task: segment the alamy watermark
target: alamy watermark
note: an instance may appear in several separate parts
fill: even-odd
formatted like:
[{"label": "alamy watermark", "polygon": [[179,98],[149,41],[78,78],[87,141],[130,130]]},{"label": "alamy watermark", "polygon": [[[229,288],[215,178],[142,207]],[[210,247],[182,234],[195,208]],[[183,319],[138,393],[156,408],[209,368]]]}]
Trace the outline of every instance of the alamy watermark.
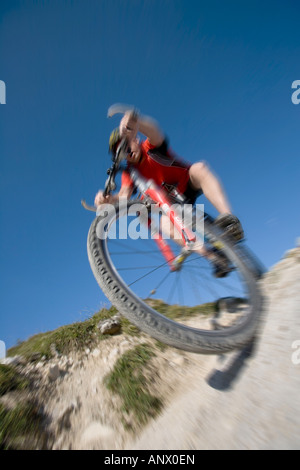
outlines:
[{"label": "alamy watermark", "polygon": [[291,348],[296,350],[292,353],[291,359],[293,364],[295,365],[299,365],[300,363],[300,340],[295,340],[292,344]]},{"label": "alamy watermark", "polygon": [[97,226],[97,236],[101,239],[129,239],[133,240],[144,239],[151,239],[155,240],[161,237],[166,240],[171,239],[177,241],[182,241],[182,234],[184,233],[193,238],[197,238],[197,244],[205,242],[201,237],[204,233],[204,204],[197,204],[194,209],[193,204],[176,204],[170,205],[164,204],[160,207],[155,204],[146,205],[143,203],[136,203],[128,206],[128,202],[127,198],[119,198],[119,202],[118,207],[112,204],[103,204],[98,208],[97,215],[101,217],[103,222]]},{"label": "alamy watermark", "polygon": [[0,360],[5,358],[6,356],[6,346],[3,340],[2,342],[0,339]]},{"label": "alamy watermark", "polygon": [[296,105],[300,103],[300,80],[294,80],[292,84],[292,89],[296,89],[297,90],[293,92],[291,97],[292,103]]},{"label": "alamy watermark", "polygon": [[4,81],[0,80],[0,104],[6,104],[6,85]]}]

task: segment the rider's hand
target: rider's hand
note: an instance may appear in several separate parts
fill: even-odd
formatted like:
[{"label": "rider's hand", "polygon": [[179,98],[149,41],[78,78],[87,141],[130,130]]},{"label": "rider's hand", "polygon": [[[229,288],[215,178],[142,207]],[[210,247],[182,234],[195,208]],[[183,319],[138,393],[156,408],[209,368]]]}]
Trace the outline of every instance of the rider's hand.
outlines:
[{"label": "rider's hand", "polygon": [[124,115],[120,123],[119,130],[120,128],[120,133],[122,137],[126,137],[129,143],[136,139],[137,133],[139,129],[138,118],[138,117],[137,113],[133,110],[129,111],[127,111]]},{"label": "rider's hand", "polygon": [[97,207],[101,205],[102,204],[111,202],[110,201],[110,195],[108,195],[104,196],[102,190],[99,190],[95,197],[94,204]]}]

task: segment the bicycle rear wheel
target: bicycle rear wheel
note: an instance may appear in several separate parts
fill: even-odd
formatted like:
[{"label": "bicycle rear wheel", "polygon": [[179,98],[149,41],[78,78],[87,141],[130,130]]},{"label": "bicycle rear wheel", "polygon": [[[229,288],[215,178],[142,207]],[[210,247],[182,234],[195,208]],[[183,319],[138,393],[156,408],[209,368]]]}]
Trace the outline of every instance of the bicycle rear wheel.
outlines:
[{"label": "bicycle rear wheel", "polygon": [[[121,314],[143,331],[158,340],[171,346],[188,351],[206,354],[222,353],[241,348],[251,340],[255,334],[262,309],[262,299],[257,280],[261,273],[242,244],[234,244],[214,225],[212,219],[206,217],[204,223],[204,232],[200,235],[205,238],[207,246],[217,247],[228,260],[231,266],[231,272],[225,278],[217,279],[213,276],[213,267],[210,261],[195,252],[187,257],[179,270],[172,272],[151,236],[148,227],[139,227],[138,237],[129,237],[127,230],[131,223],[137,229],[134,207],[137,201],[128,201],[127,207],[111,206],[104,217],[98,216],[93,222],[89,231],[87,244],[89,261],[96,280],[107,297]],[[176,256],[181,251],[180,246],[172,241],[168,240]]]}]

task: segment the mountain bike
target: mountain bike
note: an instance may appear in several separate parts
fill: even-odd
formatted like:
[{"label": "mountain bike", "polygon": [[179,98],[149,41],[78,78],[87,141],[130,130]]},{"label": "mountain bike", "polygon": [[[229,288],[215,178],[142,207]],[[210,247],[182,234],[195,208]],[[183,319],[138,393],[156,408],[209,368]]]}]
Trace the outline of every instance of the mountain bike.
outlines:
[{"label": "mountain bike", "polygon": [[[134,187],[134,198],[99,207],[89,230],[87,242],[88,259],[95,278],[105,295],[123,316],[145,333],[167,345],[187,351],[205,354],[219,354],[242,348],[252,340],[257,332],[263,304],[263,298],[258,281],[264,273],[264,268],[243,242],[237,243],[214,223],[214,218],[194,205],[188,207],[189,217],[183,217],[182,208],[186,206],[184,196],[174,189],[170,194],[164,187],[158,187],[153,181],[145,180],[136,169],[130,169],[130,174]],[[116,179],[126,157],[126,140],[120,146],[108,173],[104,194],[109,194],[116,189]],[[214,265],[216,258],[228,264],[228,275],[216,279],[214,273]],[[167,237],[162,226],[162,219],[170,222],[173,234]],[[214,264],[208,256],[202,253],[214,253]],[[96,210],[82,201],[83,206],[90,210]],[[177,238],[173,236],[176,229]]]}]

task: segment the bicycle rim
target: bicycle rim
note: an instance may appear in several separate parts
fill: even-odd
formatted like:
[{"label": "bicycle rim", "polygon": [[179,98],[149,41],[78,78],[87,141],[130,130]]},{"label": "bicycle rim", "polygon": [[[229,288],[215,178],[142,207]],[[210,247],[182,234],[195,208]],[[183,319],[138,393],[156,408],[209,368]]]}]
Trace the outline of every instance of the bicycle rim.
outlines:
[{"label": "bicycle rim", "polygon": [[[220,353],[243,347],[255,334],[261,308],[262,300],[254,274],[248,267],[249,263],[241,245],[235,245],[221,235],[208,219],[205,223],[205,238],[222,247],[222,251],[230,261],[232,272],[223,279],[216,279],[213,275],[213,266],[208,260],[196,253],[191,254],[184,262],[180,270],[171,273],[168,265],[148,231],[141,227],[135,233],[140,238],[132,239],[127,230],[137,217],[133,214],[128,218],[128,210],[133,207],[134,201],[130,201],[125,211],[116,206],[105,219],[96,218],[90,229],[88,239],[88,251],[90,264],[96,279],[106,296],[119,311],[141,330],[166,344],[188,351],[203,353]],[[181,248],[171,240],[170,244],[176,256]]]}]

